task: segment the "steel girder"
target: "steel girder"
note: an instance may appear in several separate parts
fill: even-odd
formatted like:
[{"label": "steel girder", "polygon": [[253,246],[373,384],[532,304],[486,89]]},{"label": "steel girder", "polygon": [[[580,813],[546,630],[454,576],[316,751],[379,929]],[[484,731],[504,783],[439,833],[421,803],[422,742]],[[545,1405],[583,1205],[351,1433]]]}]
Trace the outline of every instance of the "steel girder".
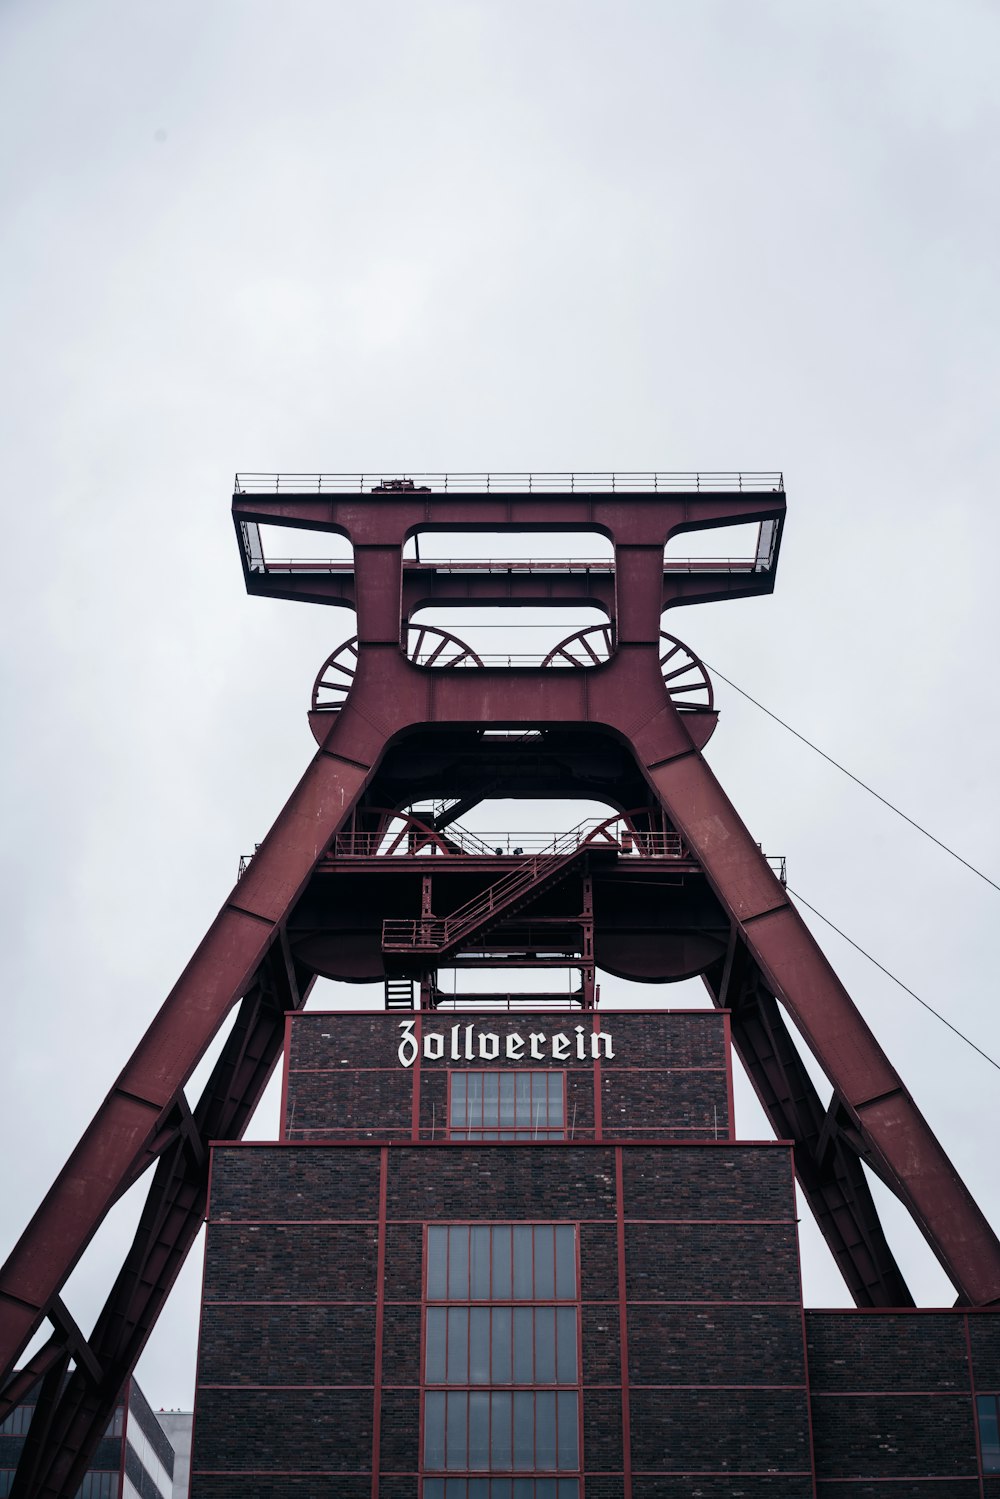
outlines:
[{"label": "steel girder", "polygon": [[[69,1499],[203,1217],[207,1141],[238,1138],[278,1056],[284,1013],[302,1003],[310,974],[296,969],[286,942],[286,925],[314,871],[387,753],[422,731],[446,747],[488,724],[571,739],[603,736],[645,782],[702,869],[735,934],[731,962],[708,978],[717,999],[733,1006],[736,1043],[779,1133],[795,1142],[799,1178],[857,1298],[868,1305],[909,1300],[881,1236],[859,1161],[870,1163],[904,1202],[965,1301],[980,1305],[1000,1300],[1000,1245],[700,753],[716,722],[714,713],[682,714],[666,695],[657,660],[663,606],[772,590],[774,552],[761,570],[665,577],[663,545],[676,532],[757,520],[781,525],[785,495],[771,494],[418,495],[234,497],[234,519],[340,532],[354,545],[354,572],[328,601],[357,604],[359,653],[355,682],[339,713],[310,715],[318,753],[0,1274],[0,1375],[9,1376],[30,1337],[46,1317],[56,1326],[51,1342],[4,1386],[8,1408],[41,1378],[41,1397],[14,1494]],[[434,671],[405,659],[403,540],[422,525],[452,530],[598,529],[615,544],[614,596],[603,573],[592,597],[612,618],[616,651],[609,661],[581,671],[508,670]],[[65,1281],[115,1200],[155,1162],[153,1181],[135,1240],[90,1339],[83,1339],[59,1301]],[[201,1101],[189,1112],[182,1090],[205,1050],[238,1003],[241,1016]],[[781,1020],[778,999],[831,1082],[835,1105],[825,1114]],[[243,551],[248,590],[281,596],[288,579],[254,570]],[[510,585],[505,602],[537,601],[538,589]],[[314,577],[295,581],[299,597],[325,597]],[[467,591],[467,603],[495,597],[491,583]],[[401,785],[408,778],[405,752],[396,771]],[[455,793],[475,794],[474,774]]]}]

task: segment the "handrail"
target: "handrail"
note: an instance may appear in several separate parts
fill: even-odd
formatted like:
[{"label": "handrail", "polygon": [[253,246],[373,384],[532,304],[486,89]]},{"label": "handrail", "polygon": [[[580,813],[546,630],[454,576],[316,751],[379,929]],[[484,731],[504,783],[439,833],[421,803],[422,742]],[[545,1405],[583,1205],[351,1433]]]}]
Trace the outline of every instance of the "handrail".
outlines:
[{"label": "handrail", "polygon": [[[585,574],[595,572],[615,574],[614,559],[593,559],[539,560],[445,559],[439,561],[403,559],[404,572],[414,574],[531,574],[545,572]],[[664,573],[767,573],[772,565],[771,561],[745,557],[691,558],[665,558],[662,569]],[[284,558],[263,558],[252,566],[251,571],[267,574],[287,572],[338,574],[353,575],[355,562],[334,559],[288,557]]]},{"label": "handrail", "polygon": [[437,472],[398,474],[364,473],[283,473],[239,472],[235,475],[234,494],[275,493],[363,493],[391,499],[411,493],[497,494],[520,493],[532,494],[701,492],[716,493],[747,492],[784,492],[784,481],[781,471],[615,471],[593,472],[550,471],[526,472]]}]

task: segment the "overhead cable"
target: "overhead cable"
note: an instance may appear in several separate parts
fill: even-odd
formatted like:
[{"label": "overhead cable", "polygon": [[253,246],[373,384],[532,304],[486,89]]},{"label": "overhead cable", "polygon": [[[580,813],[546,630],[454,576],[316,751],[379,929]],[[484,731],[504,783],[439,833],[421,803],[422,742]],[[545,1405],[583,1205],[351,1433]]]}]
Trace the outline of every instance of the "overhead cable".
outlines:
[{"label": "overhead cable", "polygon": [[853,948],[882,972],[963,1041],[999,1071],[1000,1063],[962,1032],[943,1015],[904,983],[884,965],[796,891],[786,886],[788,894],[792,896],[834,931]]},{"label": "overhead cable", "polygon": [[1000,892],[1000,884],[982,871],[908,815],[860,778],[752,696],[708,662],[703,662],[708,669],[768,716],[836,768],[898,816],[994,889]]}]

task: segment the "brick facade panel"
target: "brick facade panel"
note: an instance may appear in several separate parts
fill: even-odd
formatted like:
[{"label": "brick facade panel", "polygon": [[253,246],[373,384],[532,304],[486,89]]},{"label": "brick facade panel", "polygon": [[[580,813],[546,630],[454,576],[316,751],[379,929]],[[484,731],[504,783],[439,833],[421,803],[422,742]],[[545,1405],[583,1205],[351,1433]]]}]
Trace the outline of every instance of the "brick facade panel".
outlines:
[{"label": "brick facade panel", "polygon": [[406,1385],[419,1384],[421,1349],[421,1308],[419,1304],[406,1305],[386,1304],[383,1315],[383,1381],[393,1385]]},{"label": "brick facade panel", "polygon": [[390,1223],[386,1227],[385,1256],[385,1295],[387,1300],[398,1301],[420,1301],[422,1296],[423,1256],[423,1226],[419,1223]]},{"label": "brick facade panel", "polygon": [[345,1068],[339,1071],[292,1072],[288,1077],[287,1130],[290,1137],[315,1139],[330,1135],[366,1138],[374,1132],[378,1138],[391,1134],[408,1138],[411,1132],[413,1087],[411,1077],[400,1068],[390,1071],[361,1071]]},{"label": "brick facade panel", "polygon": [[240,1305],[205,1306],[202,1322],[199,1359],[201,1384],[249,1385],[361,1385],[373,1383],[375,1356],[375,1306],[369,1304],[326,1306],[280,1305],[276,1306]]},{"label": "brick facade panel", "polygon": [[968,1391],[970,1386],[964,1319],[960,1313],[933,1315],[806,1312],[806,1329],[811,1385],[814,1394],[829,1391],[945,1390]]},{"label": "brick facade panel", "polygon": [[[978,1478],[934,1480],[903,1479],[881,1481],[875,1480],[861,1480],[854,1482],[825,1483],[820,1481],[817,1486],[817,1499],[978,1499],[980,1492]],[[988,1482],[985,1488],[986,1499],[990,1499],[991,1492]]]},{"label": "brick facade panel", "polygon": [[968,1314],[969,1342],[971,1347],[976,1389],[994,1393],[1000,1391],[1000,1311],[994,1310],[986,1312]]},{"label": "brick facade panel", "polygon": [[[247,1476],[230,1477],[210,1474],[195,1474],[192,1482],[191,1499],[249,1499],[252,1492],[252,1499],[371,1499],[371,1476],[324,1475],[308,1476],[252,1476],[252,1491],[248,1486]],[[413,1499],[412,1486],[406,1499]]]},{"label": "brick facade panel", "polygon": [[620,1390],[590,1390],[584,1392],[583,1431],[584,1468],[606,1473],[620,1471],[623,1467],[622,1414]]},{"label": "brick facade panel", "polygon": [[377,1219],[379,1196],[379,1151],[362,1149],[339,1151],[290,1145],[251,1147],[215,1147],[212,1154],[211,1221],[288,1221],[302,1219]]},{"label": "brick facade panel", "polygon": [[203,1296],[206,1301],[299,1300],[357,1301],[374,1299],[377,1249],[377,1226],[361,1224],[258,1225],[209,1223]]},{"label": "brick facade panel", "polygon": [[797,1241],[793,1225],[646,1223],[629,1223],[625,1225],[627,1295],[630,1301],[800,1301]]},{"label": "brick facade panel", "polygon": [[373,1392],[369,1390],[338,1390],[335,1401],[323,1390],[229,1390],[205,1389],[200,1392],[194,1434],[192,1470],[217,1470],[258,1474],[299,1472],[358,1473],[371,1469],[373,1418]]},{"label": "brick facade panel", "polygon": [[976,1476],[976,1440],[972,1395],[904,1395],[852,1397],[831,1395],[814,1395],[812,1408],[817,1471],[823,1478],[960,1477]]},{"label": "brick facade panel", "polygon": [[613,1385],[621,1383],[621,1365],[619,1331],[619,1308],[612,1305],[583,1305],[582,1310],[581,1332],[582,1336],[582,1371],[584,1384],[604,1384]]},{"label": "brick facade panel", "polygon": [[[811,1478],[803,1476],[767,1476],[759,1475],[728,1477],[633,1475],[632,1488],[633,1499],[812,1499]],[[591,1487],[588,1481],[587,1496],[591,1499]]]},{"label": "brick facade panel", "polygon": [[630,1308],[628,1323],[629,1378],[633,1385],[802,1385],[805,1381],[801,1316],[799,1306],[723,1306],[647,1306]]},{"label": "brick facade panel", "polygon": [[425,1151],[400,1148],[390,1151],[387,1208],[389,1219],[422,1219],[427,1221],[484,1220],[610,1218],[615,1214],[614,1165],[611,1152],[561,1145],[557,1148],[529,1144],[450,1146],[435,1154],[432,1164]]},{"label": "brick facade panel", "polygon": [[[732,1473],[791,1472],[809,1471],[808,1411],[805,1391],[661,1390],[640,1389],[631,1391],[632,1462],[634,1471],[681,1470],[717,1473],[724,1468]],[[802,1486],[808,1494],[808,1480]]]},{"label": "brick facade panel", "polygon": [[[418,1446],[419,1394],[418,1390],[383,1390],[380,1429],[380,1473],[416,1472],[419,1462]],[[415,1493],[416,1482],[411,1480]]]},{"label": "brick facade panel", "polygon": [[640,1136],[727,1139],[729,1129],[727,1079],[725,1071],[665,1071],[648,1068],[635,1071],[619,1071],[602,1068],[602,1117],[605,1138]]},{"label": "brick facade panel", "polygon": [[582,1300],[586,1301],[605,1301],[618,1299],[618,1284],[617,1235],[615,1223],[584,1223],[579,1226],[581,1284]]},{"label": "brick facade panel", "polygon": [[624,1210],[628,1218],[722,1220],[746,1219],[794,1221],[796,1214],[789,1148],[779,1145],[750,1146],[728,1144],[697,1146],[675,1150],[635,1147],[623,1159]]}]

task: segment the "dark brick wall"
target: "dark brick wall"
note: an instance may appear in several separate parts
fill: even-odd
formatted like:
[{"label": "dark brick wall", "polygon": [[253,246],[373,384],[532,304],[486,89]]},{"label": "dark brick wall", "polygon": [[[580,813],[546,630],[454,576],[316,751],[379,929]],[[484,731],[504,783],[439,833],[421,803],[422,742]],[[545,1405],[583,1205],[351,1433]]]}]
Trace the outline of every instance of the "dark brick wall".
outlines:
[{"label": "dark brick wall", "polygon": [[[971,1496],[979,1493],[973,1388],[989,1391],[1000,1368],[1000,1312],[954,1310],[935,1312],[806,1312],[807,1344],[819,1495],[879,1499],[901,1495]],[[983,1490],[987,1496],[999,1484],[987,1476]],[[971,1344],[974,1366],[970,1372],[968,1351]]]},{"label": "dark brick wall", "polygon": [[[445,1038],[443,1059],[421,1058],[419,1067],[402,1068],[396,1055],[401,1038],[399,1014],[305,1014],[294,1016],[290,1028],[285,1125],[287,1139],[301,1140],[345,1138],[399,1139],[411,1136],[413,1088],[419,1088],[419,1138],[439,1139],[447,1132],[448,1072],[456,1068],[554,1067],[567,1073],[567,1125],[574,1138],[592,1138],[595,1127],[595,1070],[591,1054],[592,1016],[527,1012],[519,1015],[415,1016],[423,1035],[437,1033]],[[727,1138],[729,1126],[724,1016],[707,1012],[603,1015],[602,1031],[611,1034],[614,1059],[601,1055],[599,1072],[606,1137]],[[474,1023],[476,1043],[482,1032],[500,1037],[504,1053],[507,1034],[516,1032],[526,1041],[531,1032],[547,1037],[544,1060],[494,1061],[477,1056],[470,1062],[465,1055],[465,1027]],[[572,1054],[562,1061],[551,1056],[550,1038],[558,1032],[568,1037]],[[452,1031],[458,1025],[460,1060],[451,1060]],[[585,1060],[577,1056],[577,1025],[584,1028]]]},{"label": "dark brick wall", "polygon": [[[682,1472],[799,1472],[807,1439],[800,1307],[789,1152],[786,1147],[726,1144],[623,1146],[625,1281],[632,1304],[627,1329],[632,1418],[631,1461],[640,1493],[698,1493]],[[360,1145],[338,1149],[291,1144],[283,1146],[221,1147],[215,1151],[195,1434],[194,1499],[229,1499],[211,1468],[271,1473],[272,1494],[299,1495],[301,1487],[280,1488],[277,1470],[342,1473],[352,1485],[370,1462],[376,1377],[375,1314],[380,1149]],[[624,1484],[616,1151],[611,1145],[518,1143],[511,1145],[395,1145],[386,1152],[385,1294],[380,1422],[380,1464],[386,1495],[413,1491],[418,1453],[423,1222],[566,1219],[580,1223],[583,1433],[588,1499],[619,1499]],[[796,1491],[747,1478],[748,1492],[779,1497]],[[705,1411],[721,1412],[725,1443]],[[324,1477],[329,1492],[350,1492]]]}]

